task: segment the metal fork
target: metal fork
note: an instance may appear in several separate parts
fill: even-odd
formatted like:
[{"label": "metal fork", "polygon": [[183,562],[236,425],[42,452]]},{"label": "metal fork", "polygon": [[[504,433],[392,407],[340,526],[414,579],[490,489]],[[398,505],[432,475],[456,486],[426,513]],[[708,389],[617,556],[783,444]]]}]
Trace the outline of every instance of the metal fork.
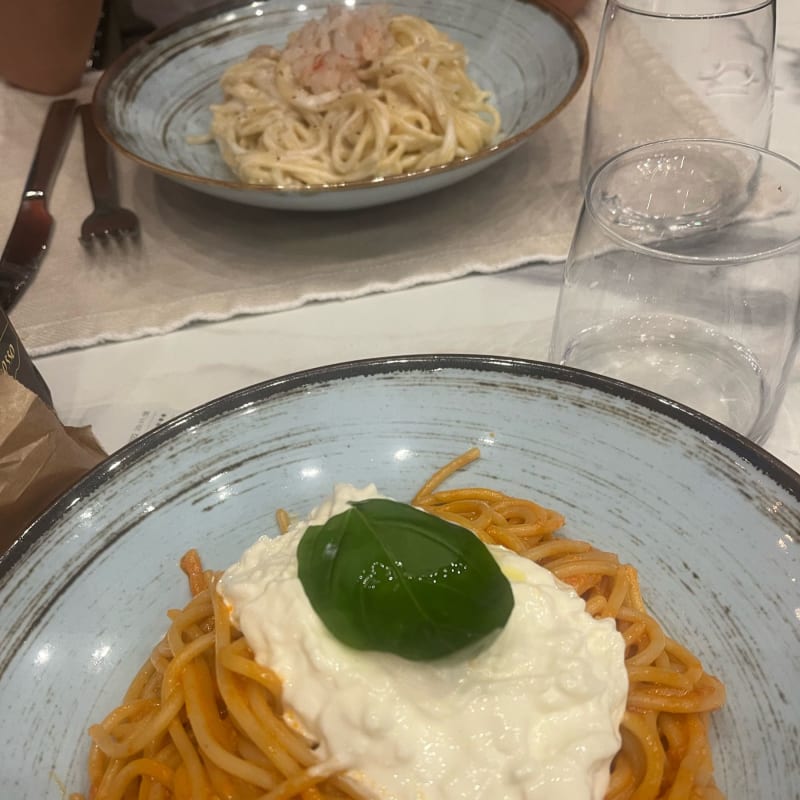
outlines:
[{"label": "metal fork", "polygon": [[105,241],[130,237],[137,237],[139,233],[139,220],[135,213],[119,204],[114,163],[110,148],[95,126],[90,104],[83,104],[78,109],[82,124],[86,170],[95,210],[82,222],[80,239],[86,245],[91,245],[95,240]]}]

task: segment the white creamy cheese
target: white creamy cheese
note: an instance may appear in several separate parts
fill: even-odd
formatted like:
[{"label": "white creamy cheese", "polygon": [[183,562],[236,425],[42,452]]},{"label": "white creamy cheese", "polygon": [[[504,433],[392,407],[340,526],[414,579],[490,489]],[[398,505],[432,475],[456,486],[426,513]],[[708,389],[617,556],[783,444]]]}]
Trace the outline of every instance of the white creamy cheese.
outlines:
[{"label": "white creamy cheese", "polygon": [[610,762],[620,745],[619,727],[629,687],[624,662],[624,643],[611,620],[594,620],[585,610],[584,601],[542,567],[501,547],[489,547],[513,587],[515,606],[506,626],[490,644],[431,662],[414,662],[391,654],[353,650],[332,637],[313,610],[297,576],[296,546],[308,524],[321,524],[354,501],[379,496],[373,485],[362,490],[340,483],[329,499],[281,538],[262,537],[224,575],[219,588],[258,662],[270,666],[282,679],[289,721],[319,739],[321,757],[335,758],[379,798],[391,800],[602,800],[608,785]]}]

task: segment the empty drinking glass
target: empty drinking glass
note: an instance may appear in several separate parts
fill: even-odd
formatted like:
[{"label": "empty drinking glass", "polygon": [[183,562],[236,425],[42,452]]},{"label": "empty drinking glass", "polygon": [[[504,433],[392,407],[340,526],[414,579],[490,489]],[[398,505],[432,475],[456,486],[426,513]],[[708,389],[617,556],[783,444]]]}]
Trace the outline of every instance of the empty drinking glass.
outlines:
[{"label": "empty drinking glass", "polygon": [[635,147],[609,160],[591,177],[564,273],[549,354],[549,360],[596,372],[650,389],[700,411],[759,442],[766,439],[785,391],[785,382],[795,356],[800,320],[800,166],[776,154],[736,142],[688,139],[653,143]]},{"label": "empty drinking glass", "polygon": [[768,144],[772,113],[776,0],[608,0],[600,33],[592,79],[581,167],[581,185],[584,189],[592,172],[610,157],[634,145],[669,138],[702,137],[730,139],[764,147]]}]

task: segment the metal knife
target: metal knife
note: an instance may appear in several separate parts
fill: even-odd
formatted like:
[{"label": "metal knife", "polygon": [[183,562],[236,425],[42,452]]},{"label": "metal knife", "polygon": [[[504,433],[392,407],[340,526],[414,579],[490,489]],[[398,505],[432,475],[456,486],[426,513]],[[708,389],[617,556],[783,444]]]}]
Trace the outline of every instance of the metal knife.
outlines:
[{"label": "metal knife", "polygon": [[74,123],[77,100],[69,98],[51,103],[24,189],[19,209],[7,243],[0,260],[0,307],[7,312],[14,306],[37,272],[39,264],[48,246],[53,226],[53,219],[47,208],[47,202],[54,179],[59,169]]}]

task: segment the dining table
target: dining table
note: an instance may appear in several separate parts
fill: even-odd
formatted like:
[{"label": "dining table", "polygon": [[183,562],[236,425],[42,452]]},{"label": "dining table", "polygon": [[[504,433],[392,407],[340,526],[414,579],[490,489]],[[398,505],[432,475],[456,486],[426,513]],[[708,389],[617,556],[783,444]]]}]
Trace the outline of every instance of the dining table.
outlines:
[{"label": "dining table", "polygon": [[[502,248],[507,231],[481,202],[496,176],[509,177],[501,163],[457,187],[380,209],[379,215],[352,211],[308,215],[249,208],[219,200],[200,210],[194,191],[149,176],[146,168],[118,156],[122,192],[133,202],[144,183],[151,199],[133,210],[144,211],[147,202],[160,204],[160,227],[143,219],[144,254],[138,255],[165,285],[192,292],[191,275],[181,267],[200,266],[224,287],[227,273],[235,280],[243,256],[227,235],[238,235],[245,221],[250,232],[263,223],[265,239],[248,247],[259,252],[265,281],[278,247],[287,248],[287,236],[303,238],[324,229],[329,240],[310,255],[316,267],[330,266],[325,280],[343,279],[341,292],[303,292],[279,302],[230,303],[207,313],[177,314],[167,325],[149,324],[106,336],[96,326],[88,336],[43,336],[44,300],[57,310],[57,297],[34,294],[35,284],[9,315],[52,392],[55,411],[66,426],[89,425],[108,454],[162,423],[204,402],[249,385],[317,366],[373,357],[431,353],[480,354],[545,360],[569,241],[563,237],[538,259],[487,261],[483,253]],[[91,210],[88,189],[79,186],[83,155],[79,141],[72,141],[61,172],[75,177],[72,183],[65,177],[61,205],[72,209],[57,217],[52,247],[44,259],[37,282],[60,269],[59,258],[93,261],[86,285],[73,287],[77,298],[70,308],[92,304],[110,272],[128,269],[123,253],[135,244],[123,242],[85,252],[78,243],[66,253],[78,234],[70,222]],[[800,3],[784,0],[778,4],[774,113],[769,148],[800,163]],[[415,202],[429,203],[433,214],[442,204],[461,202],[471,191],[477,194],[461,212],[488,221],[484,230],[477,227],[467,253],[456,229],[428,230],[428,260],[449,259],[445,270],[425,269],[383,280],[390,259],[403,260],[404,238],[389,230]],[[0,141],[4,152],[31,150],[32,142],[17,141],[43,117],[47,100],[5,86],[0,96]],[[800,363],[790,373],[786,396],[764,449],[800,472]],[[337,224],[351,231],[372,225],[372,245],[381,255],[372,266],[358,252],[358,239],[334,236]],[[3,167],[0,184],[7,195],[19,196],[29,164],[19,158]],[[589,74],[570,121],[573,146],[579,149]],[[197,264],[188,264],[192,251],[178,248],[179,238],[203,240]],[[130,269],[130,292],[139,291],[149,272]],[[215,216],[222,221],[212,235],[201,228]],[[0,240],[6,236],[14,217],[0,220]],[[27,129],[17,122],[18,107],[31,117]],[[532,214],[528,226],[548,225],[548,218]],[[570,220],[577,221],[579,201],[569,205]],[[587,25],[585,32],[590,46],[598,28]],[[577,195],[577,173],[565,176]],[[200,213],[195,231],[184,221]],[[81,90],[88,96],[96,76]],[[382,250],[374,243],[389,242]]]}]

